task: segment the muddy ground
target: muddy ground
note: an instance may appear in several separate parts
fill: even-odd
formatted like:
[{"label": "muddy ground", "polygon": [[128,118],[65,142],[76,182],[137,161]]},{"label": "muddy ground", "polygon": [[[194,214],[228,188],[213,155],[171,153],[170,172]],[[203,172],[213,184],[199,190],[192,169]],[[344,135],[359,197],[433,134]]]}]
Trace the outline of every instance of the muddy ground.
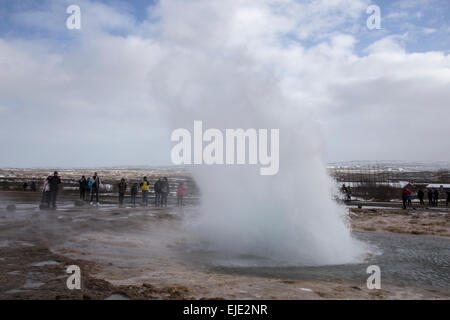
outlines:
[{"label": "muddy ground", "polygon": [[372,208],[370,206],[363,208],[351,208],[349,216],[353,230],[364,231],[391,232],[396,233],[423,235],[432,235],[446,237],[450,237],[450,209],[442,207],[437,209],[433,208],[416,206],[412,209],[405,210],[396,208]]},{"label": "muddy ground", "polygon": [[[450,299],[450,292],[440,289],[407,286],[384,282],[381,290],[368,290],[365,282],[343,280],[339,281],[307,280],[252,276],[222,273],[218,271],[200,267],[179,253],[178,248],[184,243],[183,218],[195,211],[195,204],[176,209],[172,198],[168,208],[129,206],[119,209],[111,198],[99,207],[87,204],[74,206],[73,194],[61,195],[58,210],[38,210],[39,194],[6,191],[0,193],[0,299]],[[416,234],[426,234],[449,237],[449,215],[445,208],[437,212],[426,209],[405,211],[394,208],[377,208],[350,209],[351,224],[354,229],[369,232],[375,231]],[[81,290],[68,290],[66,283],[68,276],[65,269],[70,265],[77,265],[81,268],[82,281]],[[7,211],[6,206],[15,203],[16,210]]]}]

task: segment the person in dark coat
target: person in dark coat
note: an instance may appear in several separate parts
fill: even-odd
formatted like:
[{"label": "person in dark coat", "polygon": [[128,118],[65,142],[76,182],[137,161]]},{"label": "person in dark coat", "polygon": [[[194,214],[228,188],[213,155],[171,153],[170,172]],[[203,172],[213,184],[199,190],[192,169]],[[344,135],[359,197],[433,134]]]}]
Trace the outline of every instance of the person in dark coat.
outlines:
[{"label": "person in dark coat", "polygon": [[420,205],[424,205],[424,197],[425,193],[421,190],[423,189],[419,189],[417,195],[420,202]]},{"label": "person in dark coat", "polygon": [[98,205],[99,201],[99,195],[100,183],[101,185],[100,179],[97,173],[98,172],[95,172],[93,177],[92,178],[92,188],[91,197],[90,201],[92,202],[95,194],[96,198],[96,202]]},{"label": "person in dark coat", "polygon": [[123,201],[125,196],[125,193],[127,188],[127,184],[124,178],[122,178],[118,186],[119,192],[119,205],[123,205]]},{"label": "person in dark coat", "polygon": [[162,182],[160,178],[155,182],[154,186],[155,198],[155,206],[158,207],[160,206],[161,202],[161,184]]},{"label": "person in dark coat", "polygon": [[450,201],[450,189],[446,191],[447,198],[446,201],[446,205],[448,208]]},{"label": "person in dark coat", "polygon": [[131,196],[130,203],[134,204],[134,205],[136,204],[136,200],[138,191],[138,187],[137,183],[134,183],[131,189]]},{"label": "person in dark coat", "polygon": [[61,179],[58,174],[59,173],[55,171],[53,175],[49,179],[49,186],[50,192],[51,206],[54,208],[56,208],[56,203],[57,197],[59,190],[59,186],[61,183]]},{"label": "person in dark coat", "polygon": [[31,184],[31,191],[35,192],[36,191],[37,191],[36,183],[33,181]]},{"label": "person in dark coat", "polygon": [[167,177],[164,177],[162,181],[161,182],[161,206],[166,206],[167,208],[167,200],[169,192],[169,183]]},{"label": "person in dark coat", "polygon": [[435,189],[433,193],[433,204],[434,206],[438,206],[439,197],[439,193],[438,189]]},{"label": "person in dark coat", "polygon": [[83,200],[85,199],[85,195],[87,188],[86,189],[87,181],[84,175],[83,175],[79,181],[79,185],[80,199]]},{"label": "person in dark coat", "polygon": [[351,191],[349,186],[347,187],[344,183],[341,187],[341,191],[345,197],[345,201],[351,201]]},{"label": "person in dark coat", "polygon": [[428,189],[427,194],[430,207],[431,206],[433,206],[433,191],[430,189]]},{"label": "person in dark coat", "polygon": [[28,185],[25,181],[23,184],[23,191],[26,191],[28,187]]},{"label": "person in dark coat", "polygon": [[89,198],[89,196],[91,192],[91,185],[90,187],[89,182],[90,178],[88,177],[85,181],[84,185],[85,195],[83,200],[88,200]]}]

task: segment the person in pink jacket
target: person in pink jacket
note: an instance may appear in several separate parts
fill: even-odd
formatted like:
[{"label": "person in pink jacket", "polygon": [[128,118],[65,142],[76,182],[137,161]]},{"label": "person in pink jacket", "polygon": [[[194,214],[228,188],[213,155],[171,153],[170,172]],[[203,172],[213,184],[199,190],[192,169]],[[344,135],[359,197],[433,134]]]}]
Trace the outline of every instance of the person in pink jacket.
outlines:
[{"label": "person in pink jacket", "polygon": [[186,188],[182,182],[180,182],[177,191],[177,206],[183,206],[183,199]]}]

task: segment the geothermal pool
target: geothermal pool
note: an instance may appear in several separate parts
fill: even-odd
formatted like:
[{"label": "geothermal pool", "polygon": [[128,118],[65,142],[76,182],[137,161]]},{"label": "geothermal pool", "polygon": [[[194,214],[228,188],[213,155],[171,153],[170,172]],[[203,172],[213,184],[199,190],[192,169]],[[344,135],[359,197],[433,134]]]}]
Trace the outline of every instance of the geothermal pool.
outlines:
[{"label": "geothermal pool", "polygon": [[378,265],[381,269],[381,282],[386,281],[400,285],[407,285],[423,287],[437,287],[450,292],[450,239],[430,236],[367,232],[353,232],[354,236],[377,247],[379,252],[366,259],[364,263],[339,265],[319,266],[280,266],[274,267],[264,266],[274,262],[249,256],[231,257],[224,257],[217,253],[201,251],[189,252],[192,263],[205,265],[217,272],[280,278],[285,279],[324,280],[356,280],[364,284],[369,275],[365,272],[368,265]]}]

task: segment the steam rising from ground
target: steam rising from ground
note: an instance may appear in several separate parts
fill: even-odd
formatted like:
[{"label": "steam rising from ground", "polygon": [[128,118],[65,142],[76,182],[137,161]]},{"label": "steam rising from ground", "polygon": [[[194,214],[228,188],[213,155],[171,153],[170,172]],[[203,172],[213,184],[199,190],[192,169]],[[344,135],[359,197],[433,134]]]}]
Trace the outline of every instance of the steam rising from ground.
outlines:
[{"label": "steam rising from ground", "polygon": [[[224,252],[224,254],[247,255],[270,259],[273,265],[308,265],[337,264],[355,262],[363,255],[362,247],[352,237],[343,219],[344,209],[335,204],[330,197],[328,178],[321,168],[319,163],[313,164],[303,160],[296,165],[283,165],[284,171],[275,177],[261,178],[245,169],[224,169],[199,170],[196,175],[203,190],[202,199],[203,203],[201,215],[190,227],[195,240],[201,241],[205,249]],[[310,154],[306,157],[313,158]]]},{"label": "steam rising from ground", "polygon": [[[212,24],[205,42],[191,40],[184,45],[177,36],[166,30],[175,17],[163,17],[161,30],[166,44],[177,43],[154,71],[161,76],[157,83],[152,83],[152,97],[167,107],[168,118],[175,128],[182,127],[192,130],[194,120],[202,120],[204,129],[211,128],[225,129],[250,128],[280,129],[280,170],[276,176],[259,176],[259,166],[203,166],[194,168],[194,175],[201,189],[202,195],[201,215],[189,228],[193,237],[208,248],[225,253],[253,255],[272,259],[278,263],[311,265],[355,262],[363,252],[361,245],[353,239],[344,221],[345,211],[332,200],[332,186],[321,157],[321,143],[319,131],[311,117],[303,106],[307,101],[298,96],[294,97],[283,89],[287,69],[273,68],[278,64],[277,57],[262,59],[251,50],[247,50],[247,46],[233,29],[226,29],[233,24],[228,20],[233,18],[233,8],[223,15],[213,6],[202,2],[203,8],[222,22],[222,27]],[[246,33],[243,37],[255,46],[263,46],[270,51],[272,39]],[[177,17],[179,26],[192,26],[193,16]],[[185,39],[192,39],[203,34],[200,29],[187,29]],[[212,41],[220,38],[222,42]]]}]

